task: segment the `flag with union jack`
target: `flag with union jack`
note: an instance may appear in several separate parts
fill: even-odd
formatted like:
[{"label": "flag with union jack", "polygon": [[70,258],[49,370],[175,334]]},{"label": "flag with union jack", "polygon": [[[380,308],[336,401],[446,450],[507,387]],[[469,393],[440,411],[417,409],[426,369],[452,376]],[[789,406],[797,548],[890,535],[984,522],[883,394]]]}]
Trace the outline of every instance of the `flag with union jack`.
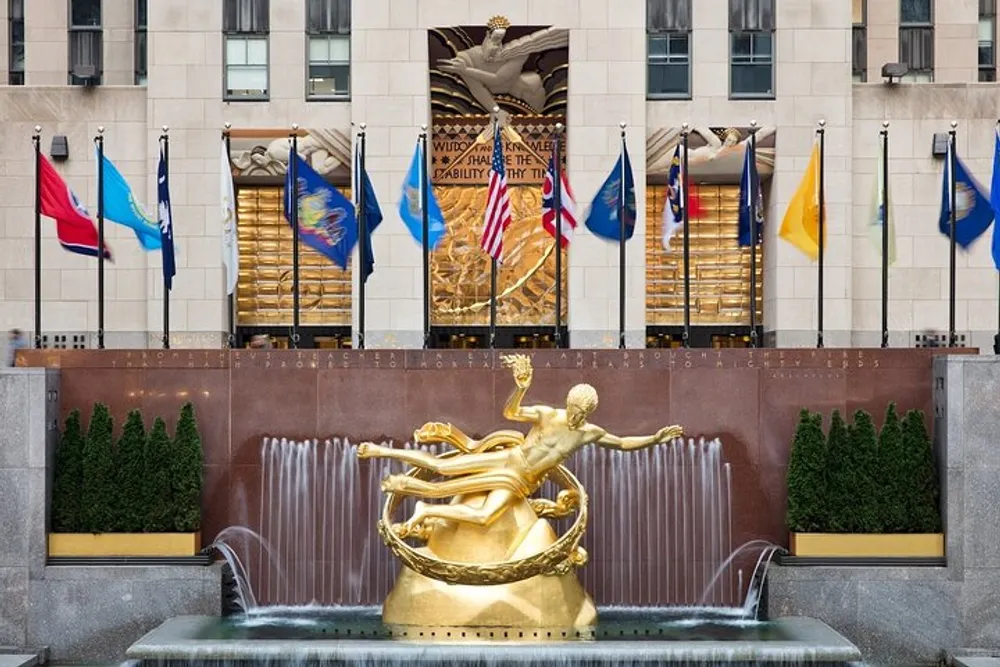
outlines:
[{"label": "flag with union jack", "polygon": [[487,203],[484,230],[481,242],[481,248],[487,252],[496,262],[501,262],[503,246],[503,234],[509,226],[512,219],[500,131],[498,126],[494,133],[493,157],[490,171]]},{"label": "flag with union jack", "polygon": [[[575,199],[565,172],[561,170],[560,176],[561,230],[561,247],[567,247],[578,224],[575,215]],[[554,155],[550,160],[543,184],[542,217],[543,228],[554,238],[556,237],[554,197],[555,169]]]}]

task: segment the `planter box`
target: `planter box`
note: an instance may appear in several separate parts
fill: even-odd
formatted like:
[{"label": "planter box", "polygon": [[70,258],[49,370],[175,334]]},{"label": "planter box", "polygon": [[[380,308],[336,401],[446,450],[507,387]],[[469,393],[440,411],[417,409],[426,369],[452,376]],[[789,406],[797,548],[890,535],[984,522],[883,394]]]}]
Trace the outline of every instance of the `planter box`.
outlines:
[{"label": "planter box", "polygon": [[194,533],[111,533],[103,534],[49,533],[48,538],[48,556],[53,557],[156,557],[179,557],[196,555],[201,549],[201,532]]},{"label": "planter box", "polygon": [[790,533],[790,550],[792,555],[800,557],[853,558],[940,558],[945,554],[944,534],[845,534],[823,533]]}]

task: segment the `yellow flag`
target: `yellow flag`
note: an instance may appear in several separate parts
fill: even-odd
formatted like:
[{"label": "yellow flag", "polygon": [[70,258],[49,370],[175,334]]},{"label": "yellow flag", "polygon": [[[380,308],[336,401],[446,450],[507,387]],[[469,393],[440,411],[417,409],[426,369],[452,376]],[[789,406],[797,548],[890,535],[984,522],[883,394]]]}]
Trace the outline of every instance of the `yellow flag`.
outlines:
[{"label": "yellow flag", "polygon": [[[818,182],[820,154],[818,144],[814,144],[810,160],[799,186],[790,201],[781,225],[779,236],[799,249],[813,260],[817,259],[819,254],[819,201]],[[824,247],[826,244],[826,230],[824,225]]]}]

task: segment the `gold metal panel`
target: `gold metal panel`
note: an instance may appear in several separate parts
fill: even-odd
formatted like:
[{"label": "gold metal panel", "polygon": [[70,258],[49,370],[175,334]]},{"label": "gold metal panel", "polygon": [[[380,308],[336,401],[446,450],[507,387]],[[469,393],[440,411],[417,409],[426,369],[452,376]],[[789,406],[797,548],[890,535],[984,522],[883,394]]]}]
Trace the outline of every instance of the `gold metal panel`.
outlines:
[{"label": "gold metal panel", "polygon": [[[447,235],[431,258],[432,284],[432,324],[440,326],[471,325],[489,325],[490,257],[479,247],[487,200],[487,187],[453,187],[435,188],[435,194],[448,225]],[[555,240],[544,231],[541,222],[541,187],[535,186],[509,186],[512,221],[504,236],[504,263],[499,266],[497,282],[497,325],[553,325],[555,318]],[[567,286],[568,267],[566,251],[563,251],[563,323],[568,311]]]},{"label": "gold metal panel", "polygon": [[[701,210],[700,217],[691,220],[690,248],[691,268],[691,321],[693,325],[748,326],[750,319],[749,279],[750,275],[750,249],[738,246],[738,213],[739,187],[734,185],[701,185],[697,192]],[[684,300],[683,243],[680,232],[675,236],[668,251],[662,246],[662,214],[666,201],[666,186],[650,184],[647,188],[646,209],[647,230],[646,243],[646,318],[649,325],[682,325]],[[757,321],[762,323],[763,291],[763,257],[759,245],[757,251]]]},{"label": "gold metal panel", "polygon": [[[278,186],[241,186],[237,194],[240,267],[237,289],[237,322],[243,326],[290,326],[293,321],[293,240],[292,231],[282,212],[283,187]],[[304,325],[351,326],[352,265],[344,271],[304,244],[300,244],[300,323]],[[350,188],[340,187],[345,196],[350,197]]]}]

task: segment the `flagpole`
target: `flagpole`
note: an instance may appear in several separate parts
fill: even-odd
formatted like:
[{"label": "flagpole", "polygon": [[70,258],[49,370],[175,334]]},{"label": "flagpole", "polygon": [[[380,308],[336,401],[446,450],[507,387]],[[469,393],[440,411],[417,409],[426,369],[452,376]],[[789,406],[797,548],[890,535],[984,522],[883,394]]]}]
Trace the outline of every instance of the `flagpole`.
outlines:
[{"label": "flagpole", "polygon": [[[170,292],[167,285],[166,277],[164,274],[163,279],[163,330],[162,341],[163,349],[170,349],[169,339],[170,323],[170,302],[169,298]],[[164,168],[166,176],[169,180],[169,145],[168,126],[164,125],[162,129],[163,134],[159,138],[163,154]]]},{"label": "flagpole", "polygon": [[[685,122],[682,126],[682,145],[681,186],[683,191],[681,204],[682,208],[683,241],[684,275],[684,319],[683,344],[686,349],[691,347],[690,333],[691,305],[690,245],[689,212],[688,208],[689,202],[688,190],[689,186],[688,171],[689,143],[689,124]],[[669,199],[664,206],[669,206]]]},{"label": "flagpole", "polygon": [[98,337],[98,349],[104,349],[104,261],[104,186],[103,182],[104,172],[104,126],[99,126],[97,130],[98,134],[95,138],[98,151],[98,205],[97,209],[98,225]]},{"label": "flagpole", "polygon": [[[227,347],[231,349],[235,347],[236,340],[235,327],[235,303],[236,295],[234,290],[234,294],[227,294]],[[225,121],[222,136],[226,149],[227,160],[230,160],[231,150],[231,137],[230,133],[231,127],[231,123]],[[237,202],[233,202],[234,209]],[[238,238],[233,240],[238,243]],[[233,269],[238,271],[238,266]]]},{"label": "flagpole", "polygon": [[889,121],[883,121],[883,128],[880,133],[882,144],[882,163],[879,167],[882,171],[882,188],[879,194],[882,213],[881,246],[881,276],[882,282],[881,305],[882,309],[881,316],[881,348],[889,348],[888,315],[889,281],[888,261],[889,249],[889,173],[888,166],[889,144]]},{"label": "flagpole", "polygon": [[949,235],[950,247],[949,298],[949,339],[948,346],[953,348],[957,345],[956,322],[956,228],[957,222],[956,199],[956,170],[957,164],[956,147],[956,139],[958,122],[953,120],[949,134],[949,158],[950,223]]},{"label": "flagpole", "polygon": [[34,285],[34,345],[36,349],[41,349],[42,345],[41,322],[41,207],[41,178],[40,174],[41,166],[41,133],[42,129],[40,125],[35,125],[32,140],[34,149],[35,173],[35,183],[34,220],[35,224],[34,237],[34,258],[35,262]]},{"label": "flagpole", "polygon": [[626,291],[626,261],[625,230],[626,188],[625,157],[626,139],[626,122],[620,122],[621,143],[620,160],[621,167],[618,208],[619,236],[619,349],[626,349],[625,323],[626,313],[625,295]]},{"label": "flagpole", "polygon": [[[490,349],[495,349],[496,329],[496,305],[497,283],[497,259],[491,254],[490,295],[489,344]],[[499,116],[500,108],[496,105],[493,109],[493,119],[494,141],[499,131]],[[557,219],[556,223],[557,227],[561,222]],[[501,227],[501,234],[504,232]],[[558,245],[556,250],[558,254]]]},{"label": "flagpole", "polygon": [[291,156],[288,167],[291,171],[291,183],[292,191],[290,200],[291,208],[290,214],[293,236],[293,312],[292,345],[296,350],[299,345],[299,324],[300,320],[299,285],[300,278],[299,264],[300,260],[299,253],[298,196],[297,166],[298,146],[297,135],[299,126],[293,122],[291,137]]},{"label": "flagpole", "polygon": [[561,160],[561,137],[563,130],[562,122],[555,125],[554,149],[553,153],[554,165],[553,206],[555,225],[555,262],[556,266],[555,321],[554,341],[557,348],[563,348],[561,331],[562,325],[561,315],[562,301],[562,207],[561,199],[562,195],[561,188],[562,169]]},{"label": "flagpole", "polygon": [[825,167],[825,120],[821,118],[817,132],[819,139],[818,196],[818,291],[817,348],[824,348],[824,277],[825,245],[825,185],[824,181]]},{"label": "flagpole", "polygon": [[[756,274],[757,266],[756,258],[758,241],[757,208],[757,192],[760,186],[758,177],[755,190],[753,180],[748,174],[748,187],[750,200],[749,209],[749,218],[751,241],[750,264],[750,346],[754,348],[758,347],[757,332],[757,300],[756,296],[757,288]],[[756,134],[758,130],[756,120],[750,120],[750,141],[748,147],[750,155],[751,174],[756,174]]]},{"label": "flagpole", "polygon": [[429,226],[429,213],[428,209],[429,203],[428,183],[427,125],[422,123],[420,135],[421,152],[420,197],[422,233],[421,237],[422,249],[423,306],[423,349],[430,349],[430,279]]},{"label": "flagpole", "polygon": [[355,177],[356,199],[358,203],[359,245],[360,268],[358,320],[358,349],[365,349],[365,306],[366,298],[365,293],[366,269],[368,260],[366,218],[365,158],[366,146],[366,124],[361,122],[358,137],[360,143],[356,158],[358,162],[355,168]]}]

